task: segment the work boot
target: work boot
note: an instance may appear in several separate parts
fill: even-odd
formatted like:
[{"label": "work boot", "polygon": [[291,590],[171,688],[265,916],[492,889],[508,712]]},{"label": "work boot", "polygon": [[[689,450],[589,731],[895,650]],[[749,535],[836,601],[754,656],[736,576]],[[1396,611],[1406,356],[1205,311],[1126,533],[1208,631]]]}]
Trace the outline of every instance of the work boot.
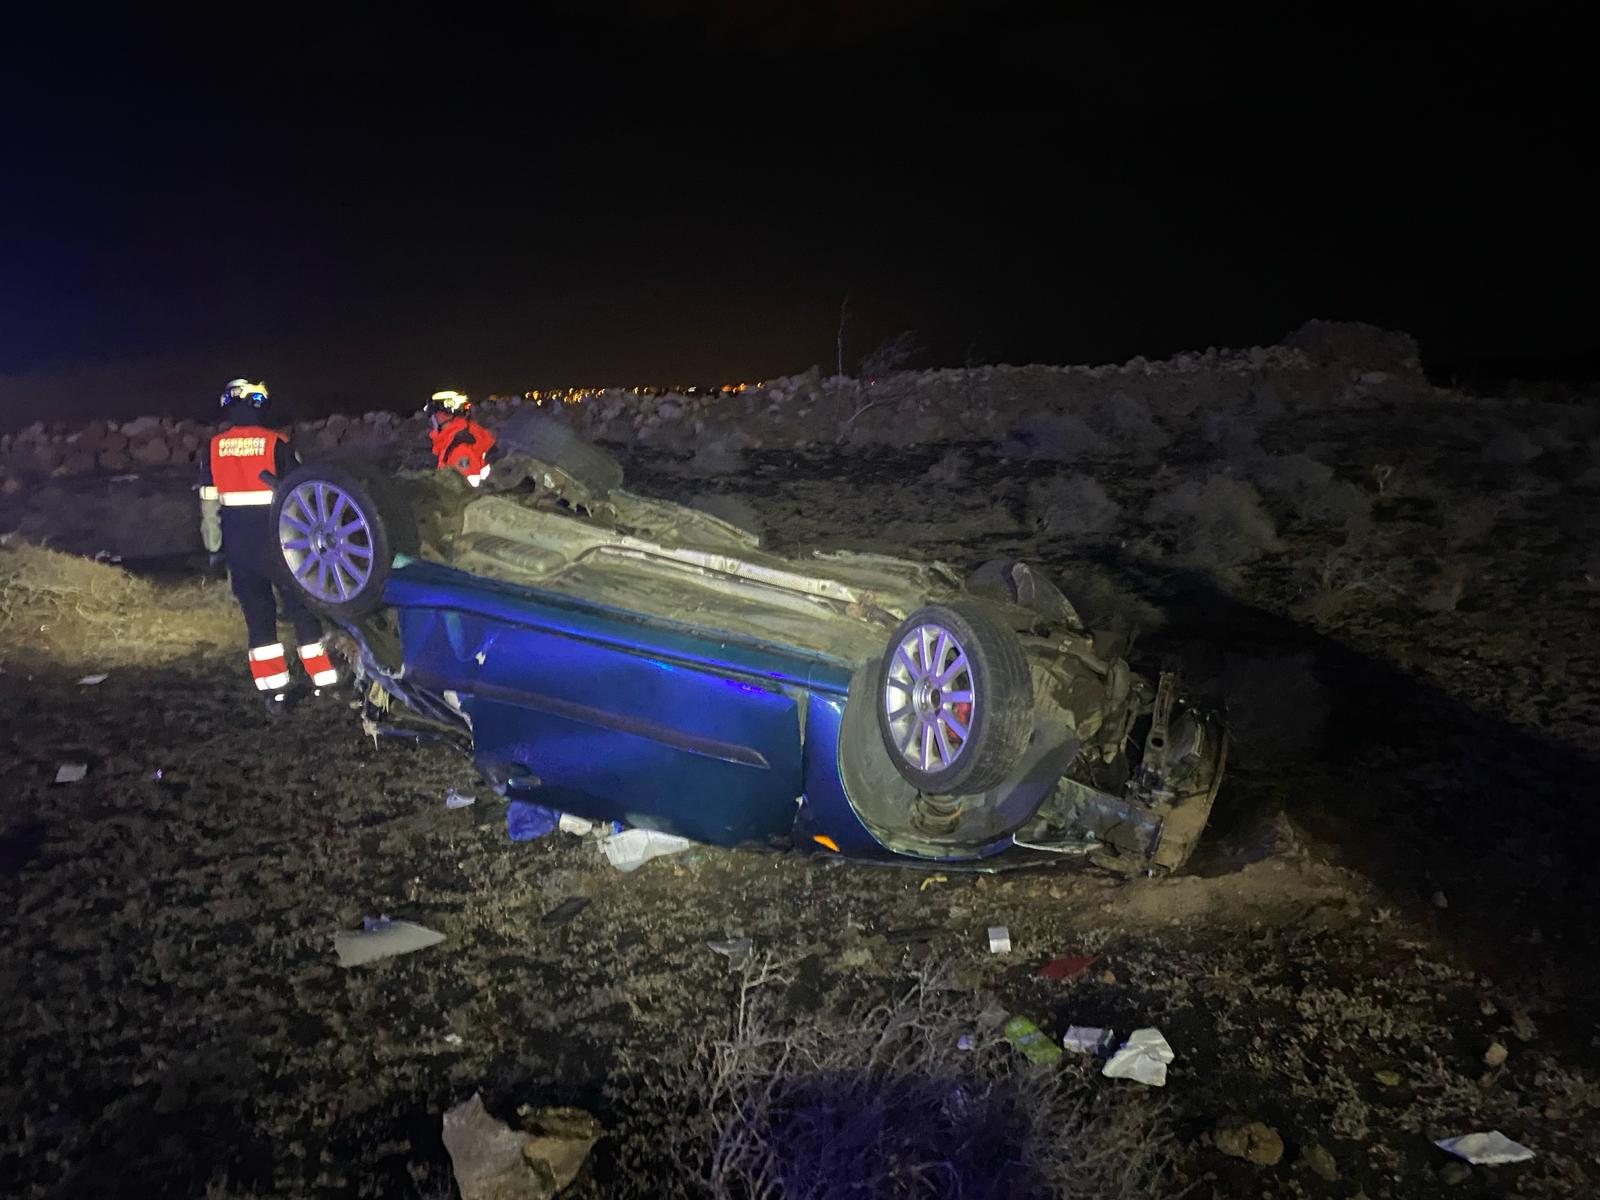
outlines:
[{"label": "work boot", "polygon": [[289,698],[286,692],[263,696],[267,716],[272,720],[280,719],[286,714],[290,706]]}]

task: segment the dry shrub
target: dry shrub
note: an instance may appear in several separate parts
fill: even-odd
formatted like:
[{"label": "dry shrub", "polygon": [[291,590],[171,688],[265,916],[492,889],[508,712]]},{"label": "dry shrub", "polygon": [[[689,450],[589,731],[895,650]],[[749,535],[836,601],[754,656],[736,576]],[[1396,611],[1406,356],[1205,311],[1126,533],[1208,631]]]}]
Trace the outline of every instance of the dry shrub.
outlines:
[{"label": "dry shrub", "polygon": [[1164,624],[1165,616],[1162,610],[1129,592],[1103,570],[1088,564],[1052,564],[1052,575],[1087,627],[1097,635],[1096,650],[1102,653],[1119,656],[1125,655],[1140,636],[1158,630]]},{"label": "dry shrub", "polygon": [[1229,412],[1209,412],[1199,422],[1199,432],[1201,439],[1215,450],[1218,458],[1241,465],[1251,463],[1263,454],[1258,431],[1252,422],[1240,415]]},{"label": "dry shrub", "polygon": [[62,661],[92,665],[141,664],[169,660],[196,650],[242,642],[242,627],[226,583],[218,581],[159,587],[112,565],[34,545],[9,541],[0,546],[0,640],[8,657]]},{"label": "dry shrub", "polygon": [[1304,454],[1266,456],[1251,466],[1250,477],[1265,492],[1277,498],[1290,515],[1300,520],[1331,526],[1342,531],[1352,540],[1363,541],[1371,526],[1371,502],[1361,490],[1352,484],[1335,479],[1333,468]]},{"label": "dry shrub", "polygon": [[[718,1200],[1013,1197],[1019,1200],[1128,1200],[1172,1194],[1172,1143],[1162,1112],[1146,1096],[1099,1079],[1091,1062],[1070,1056],[1058,1066],[1033,1067],[1000,1038],[996,1029],[981,1034],[980,1002],[970,992],[949,991],[937,973],[916,978],[895,1000],[859,1006],[844,1019],[812,1014],[781,1016],[778,996],[787,980],[765,962],[746,970],[731,1031],[702,1043],[691,1064],[673,1079],[683,1107],[665,1131],[675,1193]],[[640,1186],[655,1196],[666,1192],[659,1174]],[[964,1034],[976,1043],[968,1052],[957,1047]]]},{"label": "dry shrub", "polygon": [[1237,566],[1281,549],[1274,522],[1261,505],[1259,494],[1253,486],[1222,475],[1213,475],[1204,481],[1185,480],[1152,500],[1145,513],[1146,520],[1168,534],[1179,557],[1195,565],[1219,569]]},{"label": "dry shrub", "polygon": [[1118,391],[1099,400],[1090,411],[1088,421],[1091,428],[1106,437],[1116,450],[1124,452],[1153,452],[1166,447],[1172,438],[1156,421],[1147,402],[1143,399]]},{"label": "dry shrub", "polygon": [[1091,477],[1074,473],[1037,481],[1028,488],[1028,509],[1033,525],[1039,532],[1055,536],[1089,538],[1103,536],[1115,528],[1121,516],[1121,506],[1109,497],[1101,485]]},{"label": "dry shrub", "polygon": [[967,480],[973,465],[971,456],[961,451],[949,450],[929,468],[926,477],[930,482],[945,485],[955,485],[963,483]]},{"label": "dry shrub", "polygon": [[1489,461],[1512,465],[1523,465],[1541,456],[1545,451],[1546,447],[1529,434],[1518,428],[1508,428],[1503,430],[1486,444],[1483,453]]},{"label": "dry shrub", "polygon": [[706,477],[736,474],[744,470],[746,438],[736,431],[721,437],[699,443],[693,456],[686,465],[688,471],[693,474]]},{"label": "dry shrub", "polygon": [[1443,513],[1443,529],[1447,546],[1454,550],[1477,546],[1487,542],[1501,523],[1516,519],[1522,515],[1521,505],[1514,497],[1497,494],[1489,494],[1460,499],[1445,507]]},{"label": "dry shrub", "polygon": [[1103,456],[1113,452],[1114,447],[1082,419],[1071,414],[1041,414],[1024,419],[1017,424],[998,446],[999,453],[1004,457],[1062,462],[1073,462],[1087,456]]}]

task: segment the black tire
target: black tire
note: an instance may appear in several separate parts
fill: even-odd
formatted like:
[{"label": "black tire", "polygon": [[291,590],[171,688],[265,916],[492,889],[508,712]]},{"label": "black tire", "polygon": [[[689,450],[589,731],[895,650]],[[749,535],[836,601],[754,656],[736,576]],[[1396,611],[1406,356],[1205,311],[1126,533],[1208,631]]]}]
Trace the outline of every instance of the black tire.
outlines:
[{"label": "black tire", "polygon": [[[928,605],[911,614],[896,630],[877,669],[874,698],[880,735],[887,753],[902,777],[925,794],[967,795],[984,793],[1004,781],[1015,769],[1027,745],[1034,718],[1031,674],[1026,654],[1016,633],[1002,624],[980,604]],[[951,676],[947,692],[927,684],[936,671],[955,670],[956,654],[919,640],[920,653],[902,655],[903,648],[919,631],[930,628],[946,631],[966,660],[965,671]],[[948,740],[960,728],[961,702],[956,697],[969,694],[962,682],[970,684],[966,731],[948,761],[941,760],[950,749]],[[942,758],[937,764],[929,753],[923,762],[912,762],[910,746],[928,746]],[[929,671],[920,697],[913,680],[919,667]],[[918,714],[925,704],[932,714],[925,720]],[[929,726],[933,728],[933,743],[925,743]]]},{"label": "black tire", "polygon": [[[312,610],[340,621],[351,621],[380,608],[395,554],[415,554],[419,545],[415,516],[400,490],[378,470],[365,463],[323,461],[304,464],[292,471],[275,489],[270,528],[277,543],[275,565],[279,568],[281,586],[293,589]],[[346,499],[337,512],[344,523],[360,521],[361,531],[347,536],[352,546],[345,561],[360,564],[366,551],[370,565],[359,580],[313,562],[309,550],[296,546],[303,525],[316,515],[307,509],[316,505],[319,493],[326,499],[340,494]],[[329,588],[329,577],[338,581],[338,588]],[[348,595],[330,594],[347,588]]]},{"label": "black tire", "polygon": [[1016,559],[993,559],[984,563],[969,574],[965,582],[967,590],[974,595],[1016,604],[1035,613],[1048,624],[1076,626],[1080,616],[1050,576]]},{"label": "black tire", "polygon": [[597,501],[622,485],[624,469],[616,459],[587,440],[560,420],[538,413],[523,413],[496,430],[497,446],[502,453],[527,456],[558,468]]}]

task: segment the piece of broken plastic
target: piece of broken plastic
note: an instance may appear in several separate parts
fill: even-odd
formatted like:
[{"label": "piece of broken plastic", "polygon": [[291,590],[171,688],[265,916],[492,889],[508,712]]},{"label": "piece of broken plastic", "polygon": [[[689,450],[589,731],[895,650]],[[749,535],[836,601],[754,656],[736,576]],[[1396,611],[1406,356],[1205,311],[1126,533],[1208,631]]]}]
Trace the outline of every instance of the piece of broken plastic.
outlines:
[{"label": "piece of broken plastic", "polygon": [[739,968],[745,961],[751,952],[753,943],[749,936],[724,940],[708,940],[706,944],[713,952],[728,958],[731,968]]},{"label": "piece of broken plastic", "polygon": [[79,782],[86,776],[88,769],[87,764],[72,762],[60,763],[53,782],[59,784]]},{"label": "piece of broken plastic", "polygon": [[340,967],[348,968],[417,951],[442,942],[445,935],[410,922],[377,918],[366,918],[362,930],[339,930],[335,936],[335,947]]},{"label": "piece of broken plastic", "polygon": [[557,827],[559,815],[556,811],[537,804],[519,800],[512,800],[508,807],[506,820],[508,837],[513,841],[529,841],[544,837]]},{"label": "piece of broken plastic", "polygon": [[695,844],[689,839],[652,830],[634,828],[626,830],[600,842],[601,849],[610,864],[622,872],[632,872],[652,858],[684,852]]},{"label": "piece of broken plastic", "polygon": [[1102,1071],[1105,1077],[1130,1079],[1148,1086],[1165,1086],[1167,1067],[1175,1058],[1175,1053],[1159,1030],[1154,1028],[1143,1028],[1134,1031],[1123,1045],[1108,1061]]},{"label": "piece of broken plastic", "polygon": [[1009,953],[1012,948],[1008,928],[1004,926],[988,927],[988,938],[990,953],[995,954]]},{"label": "piece of broken plastic", "polygon": [[1110,1049],[1114,1041],[1114,1033],[1110,1028],[1092,1027],[1084,1027],[1070,1025],[1063,1036],[1062,1043],[1064,1048],[1080,1053],[1098,1055]]},{"label": "piece of broken plastic", "polygon": [[1533,1150],[1514,1141],[1496,1130],[1478,1132],[1436,1141],[1436,1146],[1475,1165],[1498,1165],[1527,1161],[1536,1157]]},{"label": "piece of broken plastic", "polygon": [[559,820],[559,829],[566,833],[581,836],[589,834],[594,829],[594,822],[585,818],[568,813],[561,813]]},{"label": "piece of broken plastic", "polygon": [[1065,981],[1077,978],[1086,972],[1089,966],[1097,960],[1094,955],[1069,955],[1053,959],[1040,968],[1039,973],[1041,977],[1057,981]]},{"label": "piece of broken plastic", "polygon": [[1059,1061],[1064,1053],[1033,1021],[1023,1016],[1012,1016],[1003,1026],[1003,1036],[1031,1062],[1038,1064],[1047,1064]]},{"label": "piece of broken plastic", "polygon": [[97,685],[105,681],[109,677],[109,673],[98,673],[84,676],[78,679],[77,683],[82,686],[90,686]]},{"label": "piece of broken plastic", "polygon": [[444,802],[447,809],[459,809],[475,804],[475,796],[462,794],[452,787],[447,791]]}]

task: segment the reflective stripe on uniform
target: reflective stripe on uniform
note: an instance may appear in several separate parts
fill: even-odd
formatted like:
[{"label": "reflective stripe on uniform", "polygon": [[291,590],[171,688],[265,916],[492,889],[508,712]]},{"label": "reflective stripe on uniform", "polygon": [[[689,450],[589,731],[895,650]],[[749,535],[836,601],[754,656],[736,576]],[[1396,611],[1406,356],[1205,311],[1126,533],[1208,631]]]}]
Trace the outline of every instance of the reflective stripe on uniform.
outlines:
[{"label": "reflective stripe on uniform", "polygon": [[219,494],[220,503],[225,507],[242,506],[263,506],[271,504],[274,493],[270,490],[228,492]]},{"label": "reflective stripe on uniform", "polygon": [[319,687],[332,686],[338,682],[338,670],[331,668],[316,673],[311,676],[313,685]]},{"label": "reflective stripe on uniform", "polygon": [[304,659],[319,655],[323,655],[326,653],[324,645],[321,641],[311,643],[303,644],[298,647],[299,656]]},{"label": "reflective stripe on uniform", "polygon": [[199,490],[200,499],[205,500],[217,500],[219,497],[218,489],[212,485],[202,485]]},{"label": "reflective stripe on uniform", "polygon": [[248,652],[249,660],[254,661],[263,661],[275,658],[282,658],[284,654],[284,646],[280,643],[251,648]]},{"label": "reflective stripe on uniform", "polygon": [[284,687],[289,683],[290,677],[287,670],[273,675],[257,677],[254,682],[260,691],[273,691]]}]

